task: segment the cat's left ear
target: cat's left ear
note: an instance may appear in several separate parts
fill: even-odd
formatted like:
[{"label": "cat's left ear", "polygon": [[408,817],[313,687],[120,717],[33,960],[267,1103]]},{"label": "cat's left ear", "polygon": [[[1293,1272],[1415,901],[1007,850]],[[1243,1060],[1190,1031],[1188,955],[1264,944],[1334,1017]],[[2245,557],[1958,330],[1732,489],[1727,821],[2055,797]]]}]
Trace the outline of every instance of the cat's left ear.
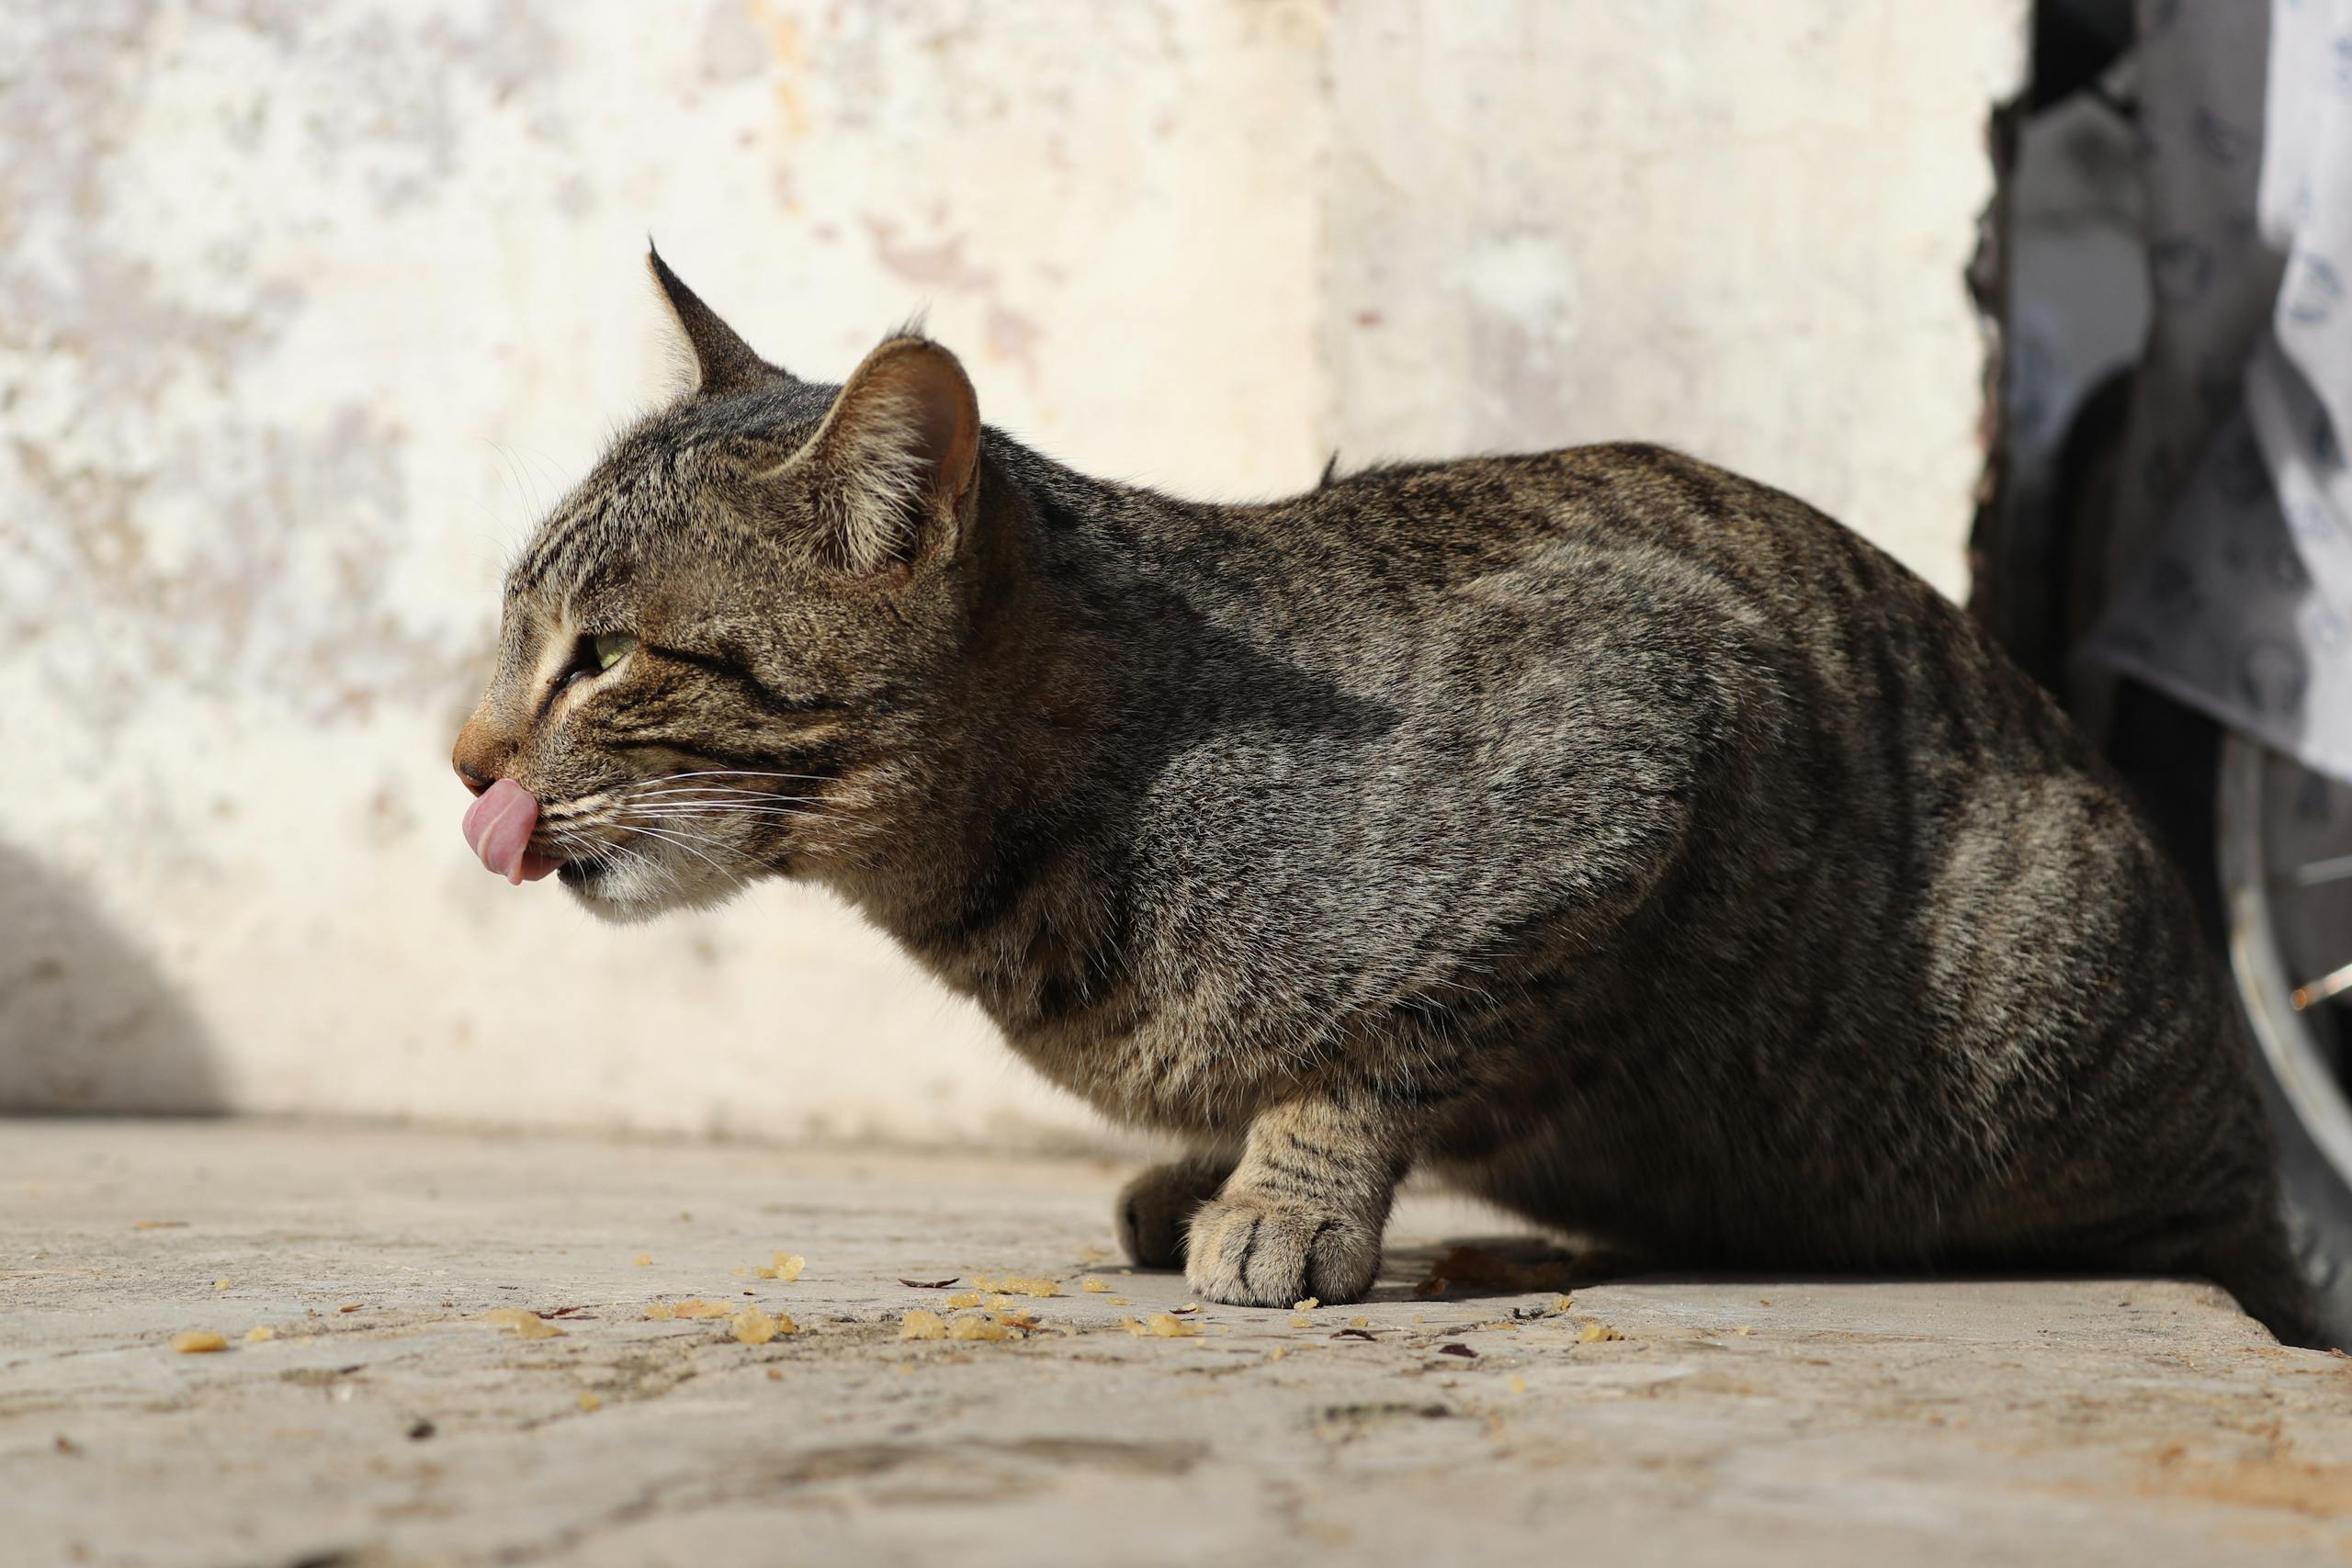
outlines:
[{"label": "cat's left ear", "polygon": [[816,436],[786,465],[786,473],[806,487],[820,519],[821,550],[837,564],[862,574],[879,572],[953,551],[970,527],[978,497],[981,425],[973,388],[955,355],[925,338],[900,335],[874,349],[843,386]]}]

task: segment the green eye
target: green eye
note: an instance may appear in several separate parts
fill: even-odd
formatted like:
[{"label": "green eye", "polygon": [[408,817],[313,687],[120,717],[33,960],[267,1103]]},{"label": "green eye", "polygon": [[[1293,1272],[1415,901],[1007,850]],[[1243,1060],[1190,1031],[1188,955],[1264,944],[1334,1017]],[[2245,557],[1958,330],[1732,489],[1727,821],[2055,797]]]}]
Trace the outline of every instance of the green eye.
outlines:
[{"label": "green eye", "polygon": [[611,634],[593,637],[587,639],[590,661],[599,672],[609,670],[634,649],[637,639],[626,634]]}]

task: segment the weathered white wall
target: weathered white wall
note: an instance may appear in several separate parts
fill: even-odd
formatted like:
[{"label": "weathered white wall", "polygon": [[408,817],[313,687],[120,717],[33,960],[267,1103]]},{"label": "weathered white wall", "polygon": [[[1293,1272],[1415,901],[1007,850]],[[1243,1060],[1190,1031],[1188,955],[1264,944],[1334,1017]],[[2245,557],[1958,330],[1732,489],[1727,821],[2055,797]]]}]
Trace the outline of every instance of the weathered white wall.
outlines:
[{"label": "weathered white wall", "polygon": [[501,561],[615,423],[660,393],[664,358],[639,260],[645,234],[773,358],[831,377],[914,308],[968,360],[989,417],[1083,467],[1228,497],[1306,485],[1335,446],[1348,460],[1634,434],[1672,439],[1828,504],[1955,590],[1972,476],[1977,351],[1958,282],[1985,186],[1978,125],[2018,70],[2023,0],[1938,11],[1894,0],[1170,1],[1163,6],[861,4],[202,4],[18,0],[1,19],[0,249],[0,1104],[238,1106],[705,1129],[969,1135],[1092,1122],[1027,1082],[982,1026],[820,897],[776,887],[720,914],[616,931],[577,916],[552,885],[506,890],[466,857],[447,749],[485,670]]}]

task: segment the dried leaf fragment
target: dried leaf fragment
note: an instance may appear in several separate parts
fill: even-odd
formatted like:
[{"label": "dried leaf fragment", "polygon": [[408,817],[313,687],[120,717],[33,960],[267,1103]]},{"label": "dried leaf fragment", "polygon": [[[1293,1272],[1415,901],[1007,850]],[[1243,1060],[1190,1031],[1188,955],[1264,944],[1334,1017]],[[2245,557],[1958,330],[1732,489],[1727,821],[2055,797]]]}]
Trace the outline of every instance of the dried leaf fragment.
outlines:
[{"label": "dried leaf fragment", "polygon": [[1458,1342],[1452,1342],[1440,1347],[1437,1353],[1466,1359],[1476,1359],[1478,1353],[1473,1348],[1465,1344]]},{"label": "dried leaf fragment", "polygon": [[951,1277],[946,1279],[931,1281],[922,1281],[900,1278],[898,1282],[903,1286],[915,1289],[944,1289],[957,1282],[957,1277]]}]

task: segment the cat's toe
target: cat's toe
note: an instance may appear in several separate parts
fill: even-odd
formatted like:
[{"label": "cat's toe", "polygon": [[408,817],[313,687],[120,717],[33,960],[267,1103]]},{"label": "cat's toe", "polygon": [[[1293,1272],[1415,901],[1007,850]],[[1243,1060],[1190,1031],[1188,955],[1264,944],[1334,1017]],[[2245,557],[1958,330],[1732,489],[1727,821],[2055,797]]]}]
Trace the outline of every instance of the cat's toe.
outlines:
[{"label": "cat's toe", "polygon": [[1380,1262],[1379,1231],[1350,1217],[1308,1207],[1245,1194],[1226,1196],[1201,1205],[1190,1226],[1186,1270],[1189,1286],[1202,1297],[1229,1305],[1289,1306],[1309,1296],[1328,1303],[1354,1302],[1370,1290]]},{"label": "cat's toe", "polygon": [[1193,1157],[1150,1167],[1131,1180],[1120,1194],[1114,1212],[1120,1244],[1126,1256],[1138,1266],[1161,1269],[1182,1268],[1185,1260],[1187,1228],[1196,1210],[1216,1192],[1229,1172],[1230,1163],[1202,1157]]}]

